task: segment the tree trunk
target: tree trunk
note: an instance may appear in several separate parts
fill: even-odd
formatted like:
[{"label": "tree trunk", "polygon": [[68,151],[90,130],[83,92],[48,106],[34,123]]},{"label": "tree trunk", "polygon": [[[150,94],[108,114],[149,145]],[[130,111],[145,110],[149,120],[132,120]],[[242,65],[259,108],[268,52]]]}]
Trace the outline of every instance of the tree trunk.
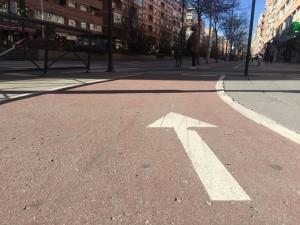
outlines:
[{"label": "tree trunk", "polygon": [[225,53],[225,57],[224,58],[226,62],[228,60],[227,56],[228,58],[228,50],[229,40],[227,37],[226,44]]},{"label": "tree trunk", "polygon": [[208,43],[206,55],[206,64],[210,63],[209,62],[209,60],[211,52],[212,42],[211,38],[212,28],[212,16],[210,16],[209,23],[209,30]]},{"label": "tree trunk", "polygon": [[210,63],[209,62],[210,54],[211,54],[212,42],[211,38],[212,28],[212,17],[214,9],[214,4],[212,1],[211,5],[211,9],[209,21],[209,31],[208,44],[207,49],[206,60],[206,64]]},{"label": "tree trunk", "polygon": [[196,13],[198,14],[198,20],[199,36],[199,48],[197,54],[196,64],[199,65],[200,65],[200,57],[201,41],[201,35],[202,25],[201,21],[202,15],[201,17],[201,12]]},{"label": "tree trunk", "polygon": [[218,32],[216,28],[215,29],[215,34],[216,38],[215,36],[216,40],[216,53],[215,62],[218,63],[219,55],[219,48],[218,43],[219,45],[218,40]]}]

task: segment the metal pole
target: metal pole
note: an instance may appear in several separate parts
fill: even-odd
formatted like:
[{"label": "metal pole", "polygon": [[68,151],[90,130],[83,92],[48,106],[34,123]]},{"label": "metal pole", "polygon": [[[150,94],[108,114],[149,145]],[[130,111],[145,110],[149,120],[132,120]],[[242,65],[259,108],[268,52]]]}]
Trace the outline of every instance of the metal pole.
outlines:
[{"label": "metal pole", "polygon": [[256,0],[252,0],[252,6],[251,17],[249,31],[248,44],[247,49],[246,62],[245,67],[244,76],[248,76],[249,67],[249,63],[251,55],[250,50],[251,50],[252,34],[253,30],[254,16],[255,10]]},{"label": "metal pole", "polygon": [[[234,18],[234,10],[236,3],[236,1],[234,0],[232,2],[232,5],[231,15],[230,24],[229,39],[229,48],[227,54],[228,59],[230,62],[230,57],[232,52],[233,42],[233,30],[234,20],[233,22]],[[233,59],[234,61],[234,56]]]},{"label": "metal pole", "polygon": [[182,0],[182,16],[181,20],[182,18],[181,23],[182,27],[181,28],[180,41],[180,45],[179,60],[179,67],[181,67],[183,54],[183,43],[184,39],[183,41],[184,37],[184,18],[185,14],[184,16],[185,6],[185,0]]},{"label": "metal pole", "polygon": [[11,7],[10,0],[8,0],[7,3],[7,9],[9,16],[11,13]]},{"label": "metal pole", "polygon": [[[24,40],[23,47],[23,58],[25,61],[26,55],[26,43]],[[25,25],[24,26],[24,22],[22,19],[22,39],[26,40],[25,39],[25,33],[24,29]]]},{"label": "metal pole", "polygon": [[88,58],[87,63],[86,72],[89,73],[90,69],[91,53],[91,46],[92,38],[92,34],[89,34],[89,38],[88,51]]},{"label": "metal pole", "polygon": [[43,74],[45,75],[47,73],[48,69],[48,55],[49,39],[49,25],[46,25],[45,36],[45,41],[44,39],[45,44],[44,49],[44,63]]},{"label": "metal pole", "polygon": [[42,22],[44,19],[44,5],[43,0],[41,0],[41,16]]},{"label": "metal pole", "polygon": [[[41,0],[40,4],[41,2],[41,20],[44,21],[44,2],[43,1],[45,0]],[[42,37],[44,40],[45,34],[44,27],[42,27]]]},{"label": "metal pole", "polygon": [[113,19],[112,4],[112,0],[109,0],[108,3],[108,26],[109,24],[108,31],[108,36],[109,34],[108,43],[108,66],[106,72],[114,72],[113,64],[112,59],[113,61],[113,46],[112,42],[113,26]]},{"label": "metal pole", "polygon": [[[25,17],[27,16],[26,13],[26,5],[25,0],[21,0],[19,1],[20,7],[20,15],[21,17]],[[24,28],[25,30],[25,23],[23,19],[22,20],[21,22],[22,26],[22,39],[25,39],[26,35],[25,34]],[[23,57],[25,61],[26,55],[26,43],[24,40],[23,47]]]},{"label": "metal pole", "polygon": [[214,2],[211,2],[211,11],[209,17],[209,30],[208,43],[206,55],[206,64],[210,63],[209,62],[209,60],[211,52],[212,44],[212,20],[214,8]]}]

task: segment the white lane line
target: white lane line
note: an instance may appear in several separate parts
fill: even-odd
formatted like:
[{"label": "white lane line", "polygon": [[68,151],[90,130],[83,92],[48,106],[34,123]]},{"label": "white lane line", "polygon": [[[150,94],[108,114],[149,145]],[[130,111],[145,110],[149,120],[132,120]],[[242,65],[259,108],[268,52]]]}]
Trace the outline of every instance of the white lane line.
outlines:
[{"label": "white lane line", "polygon": [[[78,86],[80,86],[84,84],[91,84],[101,82],[107,81],[109,79],[97,79],[99,80],[95,80],[87,82],[75,84],[68,85],[62,86],[57,87],[48,89],[42,90],[35,92],[31,93],[33,92],[28,91],[29,93],[18,95],[12,96],[5,100],[16,99],[26,97],[37,95],[44,93],[51,92],[63,89],[70,88],[74,88]],[[2,91],[5,92],[5,91],[6,90]]]},{"label": "white lane line", "polygon": [[80,73],[84,73],[87,71],[85,70],[78,70],[74,71],[66,71],[61,73],[67,74]]},{"label": "white lane line", "polygon": [[242,62],[240,63],[235,66],[234,65],[234,69],[238,69],[244,62]]},{"label": "white lane line", "polygon": [[148,126],[150,128],[173,128],[181,142],[197,174],[205,188],[209,196],[212,201],[250,201],[250,198],[217,157],[214,153],[196,131],[190,130],[193,127],[216,127],[215,125],[209,124],[195,119],[171,112]]},{"label": "white lane line", "polygon": [[186,76],[199,77],[199,78],[204,77],[219,77],[216,75],[204,75],[200,74],[196,75],[198,74],[193,74],[181,73],[181,76]]},{"label": "white lane line", "polygon": [[[135,74],[123,76],[119,76],[108,79],[100,79],[89,81],[82,83],[74,84],[63,86],[61,86],[49,89],[37,91],[38,92],[29,93],[18,95],[12,96],[8,98],[2,99],[0,99],[0,103],[4,102],[2,101],[7,101],[25,97],[28,97],[42,94],[68,88],[74,88],[82,86],[88,84],[94,84],[103,82],[107,81],[111,81],[123,78],[138,76],[143,74],[145,73],[137,73],[139,74]],[[3,92],[5,93],[5,89]]]},{"label": "white lane line", "polygon": [[228,95],[225,93],[224,88],[224,80],[225,76],[224,75],[219,78],[219,79],[216,85],[216,88],[217,92],[221,99],[234,109],[246,117],[268,128],[282,136],[294,142],[295,143],[300,144],[300,134],[299,134],[294,131],[279,124],[275,121],[265,116],[259,114],[249,109],[235,101]]}]

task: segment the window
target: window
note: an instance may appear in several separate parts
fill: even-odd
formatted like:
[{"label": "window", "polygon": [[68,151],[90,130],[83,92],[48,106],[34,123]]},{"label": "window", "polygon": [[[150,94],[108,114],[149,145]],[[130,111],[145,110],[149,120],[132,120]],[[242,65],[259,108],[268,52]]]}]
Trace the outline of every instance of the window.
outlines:
[{"label": "window", "polygon": [[76,21],[71,19],[68,20],[68,25],[74,27],[76,27]]},{"label": "window", "polygon": [[[65,18],[62,16],[58,15],[45,11],[44,11],[43,15],[43,19],[47,21],[56,23],[61,24],[65,24]],[[42,14],[40,10],[34,10],[34,18],[36,19],[40,19],[41,21],[42,17]]]},{"label": "window", "polygon": [[12,1],[9,2],[10,6],[10,13],[13,14],[17,14],[18,10],[17,3],[18,2]]},{"label": "window", "polygon": [[87,23],[85,22],[81,22],[80,26],[82,27],[80,28],[87,29]]},{"label": "window", "polygon": [[153,27],[150,25],[149,24],[148,30],[151,32],[153,32]]},{"label": "window", "polygon": [[80,8],[81,11],[87,12],[88,11],[88,7],[85,5],[81,5]]},{"label": "window", "polygon": [[90,24],[90,30],[100,32],[102,32],[102,27],[99,25],[94,24]]},{"label": "window", "polygon": [[119,24],[121,24],[122,20],[122,17],[120,13],[114,12],[114,16],[113,14],[114,19],[114,23]]},{"label": "window", "polygon": [[76,2],[71,0],[69,0],[67,3],[68,6],[74,8],[76,8]]}]

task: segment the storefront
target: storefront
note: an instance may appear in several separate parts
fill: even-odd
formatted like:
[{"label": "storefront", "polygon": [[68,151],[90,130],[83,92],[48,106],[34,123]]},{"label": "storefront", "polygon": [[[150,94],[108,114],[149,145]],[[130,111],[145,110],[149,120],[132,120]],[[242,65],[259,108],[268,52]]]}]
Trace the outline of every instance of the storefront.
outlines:
[{"label": "storefront", "polygon": [[4,17],[0,17],[0,47],[1,49],[5,49],[11,47],[12,45],[20,40],[25,37],[33,37],[37,30],[38,29],[34,27],[27,24],[23,24],[19,21],[11,19],[10,20]]},{"label": "storefront", "polygon": [[287,32],[286,32],[279,37],[275,38],[272,43],[272,44],[276,46],[277,51],[276,54],[276,58],[275,60],[279,62],[283,62],[300,63],[300,23],[298,22],[293,22],[292,25]]}]

